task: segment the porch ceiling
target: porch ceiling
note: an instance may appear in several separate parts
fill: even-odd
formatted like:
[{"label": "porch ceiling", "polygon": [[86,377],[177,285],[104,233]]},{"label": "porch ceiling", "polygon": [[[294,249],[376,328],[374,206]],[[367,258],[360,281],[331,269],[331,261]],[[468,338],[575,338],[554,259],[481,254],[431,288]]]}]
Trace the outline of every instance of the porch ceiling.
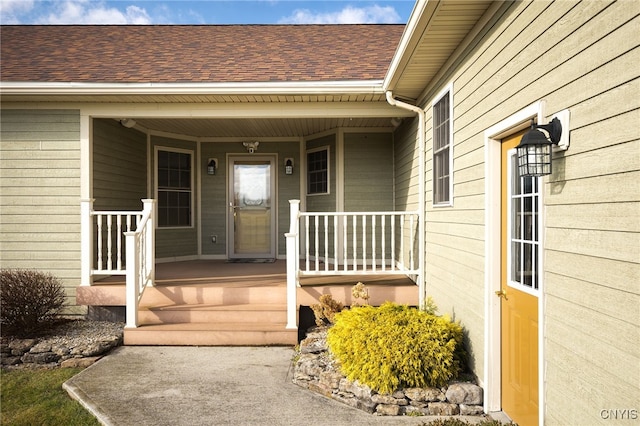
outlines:
[{"label": "porch ceiling", "polygon": [[355,118],[294,118],[272,119],[249,118],[239,119],[183,119],[149,118],[135,119],[137,124],[145,129],[155,131],[201,138],[263,138],[267,137],[276,138],[304,137],[340,127],[376,129],[393,129],[390,118],[367,118],[357,117]]}]

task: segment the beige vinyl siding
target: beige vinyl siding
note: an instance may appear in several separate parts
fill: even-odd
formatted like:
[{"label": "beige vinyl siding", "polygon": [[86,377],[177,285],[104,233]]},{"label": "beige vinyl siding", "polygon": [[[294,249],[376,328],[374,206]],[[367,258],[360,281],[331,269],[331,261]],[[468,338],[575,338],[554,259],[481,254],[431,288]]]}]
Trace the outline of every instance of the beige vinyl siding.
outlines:
[{"label": "beige vinyl siding", "polygon": [[[570,148],[566,153],[554,155],[554,173],[544,179],[545,265],[543,289],[545,301],[544,322],[545,424],[606,424],[599,410],[636,406],[640,396],[640,355],[636,347],[640,339],[640,232],[638,221],[640,210],[640,147],[637,130],[640,119],[640,81],[637,68],[640,58],[638,35],[640,2],[540,2],[504,3],[501,14],[470,48],[458,67],[442,79],[454,81],[454,208],[434,209],[431,204],[431,164],[427,160],[426,187],[427,293],[432,292],[442,311],[455,314],[467,330],[477,373],[482,378],[484,335],[484,130],[536,101],[545,100],[547,117],[566,108],[571,111]],[[426,136],[430,139],[431,124],[428,117]],[[426,159],[431,158],[429,139]]]},{"label": "beige vinyl siding", "polygon": [[394,134],[394,199],[395,209],[399,211],[410,211],[418,209],[419,199],[419,167],[417,153],[419,152],[418,139],[418,118],[406,119]]},{"label": "beige vinyl siding", "polygon": [[116,210],[139,211],[143,209],[141,200],[147,197],[147,138],[145,134],[133,129],[128,129],[120,125],[118,121],[106,119],[93,119],[93,194],[95,210]]},{"label": "beige vinyl siding", "polygon": [[35,110],[1,109],[0,156],[0,267],[34,269],[50,273],[61,279],[68,295],[68,305],[75,305],[75,288],[80,281],[80,115],[78,110]]},{"label": "beige vinyl siding", "polygon": [[393,141],[391,133],[345,133],[344,138],[344,201],[345,211],[393,211]]},{"label": "beige vinyl siding", "polygon": [[198,255],[197,232],[197,227],[199,223],[199,219],[197,215],[198,190],[197,183],[197,168],[199,164],[197,157],[197,147],[195,142],[157,136],[151,136],[151,153],[153,198],[157,198],[157,186],[155,180],[155,170],[156,164],[155,151],[155,147],[174,148],[191,151],[193,164],[192,175],[192,226],[181,228],[157,228],[156,233],[156,258],[160,259],[167,258],[178,258],[188,256],[194,256]]}]

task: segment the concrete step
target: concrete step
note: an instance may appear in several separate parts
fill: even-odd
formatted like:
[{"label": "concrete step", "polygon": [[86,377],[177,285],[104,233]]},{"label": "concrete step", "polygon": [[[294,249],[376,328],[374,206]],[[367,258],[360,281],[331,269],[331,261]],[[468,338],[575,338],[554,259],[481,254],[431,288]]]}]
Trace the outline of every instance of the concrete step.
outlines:
[{"label": "concrete step", "polygon": [[124,345],[189,346],[254,346],[277,345],[293,345],[297,343],[298,334],[297,330],[290,330],[285,328],[285,323],[269,324],[262,323],[256,324],[221,323],[184,323],[178,324],[145,325],[134,329],[128,328],[124,329]]},{"label": "concrete step", "polygon": [[198,323],[218,323],[229,322],[241,324],[246,323],[286,323],[286,304],[275,304],[253,303],[251,304],[234,304],[222,305],[208,304],[186,305],[186,304],[140,308],[139,313],[139,322],[143,325],[159,324]]}]

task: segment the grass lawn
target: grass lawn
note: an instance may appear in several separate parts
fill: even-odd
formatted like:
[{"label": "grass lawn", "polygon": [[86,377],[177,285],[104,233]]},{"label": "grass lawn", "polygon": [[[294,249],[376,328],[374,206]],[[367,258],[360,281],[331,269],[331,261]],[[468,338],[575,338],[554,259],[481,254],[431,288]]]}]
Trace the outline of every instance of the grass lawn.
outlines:
[{"label": "grass lawn", "polygon": [[21,426],[44,425],[56,426],[60,425],[71,426],[99,425],[98,421],[76,401],[70,398],[66,391],[62,390],[62,383],[81,371],[83,369],[61,368],[52,369],[1,371],[1,382],[0,409],[1,425]]}]

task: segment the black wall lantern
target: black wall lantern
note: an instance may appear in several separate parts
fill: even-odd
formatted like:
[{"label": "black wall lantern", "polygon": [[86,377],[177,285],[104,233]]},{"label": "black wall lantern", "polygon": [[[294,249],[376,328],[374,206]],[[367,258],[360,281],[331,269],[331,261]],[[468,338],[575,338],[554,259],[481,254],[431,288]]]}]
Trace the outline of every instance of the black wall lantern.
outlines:
[{"label": "black wall lantern", "polygon": [[288,175],[292,175],[293,173],[293,166],[294,168],[293,159],[291,158],[286,158],[285,161],[285,174]]},{"label": "black wall lantern", "polygon": [[215,158],[211,158],[208,160],[207,169],[207,174],[210,175],[216,175],[217,165],[217,161]]},{"label": "black wall lantern", "polygon": [[[552,173],[552,146],[556,146],[561,150],[566,150],[568,147],[568,138],[562,138],[562,132],[563,128],[561,121],[558,117],[554,117],[548,124],[540,125],[535,124],[532,119],[531,130],[524,134],[517,148],[518,166],[518,171],[520,176],[538,177],[548,175]],[[568,110],[565,114],[568,122]],[[540,130],[544,130],[548,135],[546,135]]]}]

